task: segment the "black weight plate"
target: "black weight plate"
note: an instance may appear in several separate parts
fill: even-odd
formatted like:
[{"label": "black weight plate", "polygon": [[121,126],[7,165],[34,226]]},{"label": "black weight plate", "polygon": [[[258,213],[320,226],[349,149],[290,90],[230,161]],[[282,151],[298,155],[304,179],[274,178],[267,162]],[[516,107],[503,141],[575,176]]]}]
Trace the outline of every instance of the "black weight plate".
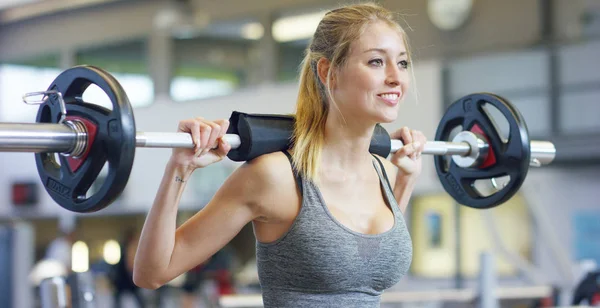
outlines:
[{"label": "black weight plate", "polygon": [[[61,73],[47,89],[62,93],[66,105],[67,115],[86,118],[97,125],[97,134],[89,152],[82,165],[74,171],[70,168],[66,157],[60,155],[60,165],[56,164],[53,153],[36,153],[35,158],[39,174],[43,185],[54,201],[67,210],[81,213],[94,212],[104,208],[113,202],[122,192],[126,185],[132,168],[135,152],[135,137],[136,132],[133,111],[126,94],[116,79],[109,73],[99,68],[91,66],[76,66]],[[60,116],[60,106],[56,95],[50,94],[48,100],[41,105],[37,115],[37,122],[58,123]],[[93,83],[104,91],[112,103],[112,111],[97,105],[81,102],[82,93]],[[86,198],[86,194],[98,176],[105,164],[108,163],[108,173],[103,184],[93,195]]]},{"label": "black weight plate", "polygon": [[[500,96],[487,93],[476,93],[463,97],[450,105],[440,122],[434,140],[449,141],[451,130],[460,125],[466,130],[470,130],[477,124],[483,131],[489,142],[490,150],[494,152],[496,159],[495,163],[484,168],[463,168],[457,165],[448,157],[436,156],[434,160],[438,176],[445,190],[460,204],[479,209],[491,208],[507,201],[519,190],[528,172],[530,160],[530,143],[528,131],[524,120],[517,108]],[[507,185],[487,197],[475,190],[475,180],[498,178],[509,175],[510,179]],[[508,122],[509,130],[508,139],[504,141],[493,120],[483,107],[487,103],[498,109]],[[448,167],[445,163],[445,159],[451,160]]]}]

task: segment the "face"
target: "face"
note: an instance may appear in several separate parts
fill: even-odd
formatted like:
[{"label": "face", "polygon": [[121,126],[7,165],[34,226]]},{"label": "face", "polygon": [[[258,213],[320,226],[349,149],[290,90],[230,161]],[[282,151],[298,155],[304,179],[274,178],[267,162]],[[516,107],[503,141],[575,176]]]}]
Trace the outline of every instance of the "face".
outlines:
[{"label": "face", "polygon": [[397,118],[399,105],[408,89],[409,79],[407,50],[401,33],[383,22],[377,22],[369,25],[359,39],[352,43],[345,65],[338,70],[335,74],[332,93],[335,102],[345,118],[372,120],[376,123],[385,123],[392,122]]}]

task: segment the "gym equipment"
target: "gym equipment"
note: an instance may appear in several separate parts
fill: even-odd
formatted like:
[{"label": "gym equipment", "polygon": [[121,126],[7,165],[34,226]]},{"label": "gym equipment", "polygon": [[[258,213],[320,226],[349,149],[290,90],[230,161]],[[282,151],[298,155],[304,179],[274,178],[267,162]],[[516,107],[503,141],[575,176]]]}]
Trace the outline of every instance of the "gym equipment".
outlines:
[{"label": "gym equipment", "polygon": [[579,281],[575,290],[573,296],[571,304],[578,306],[586,303],[591,306],[597,306],[600,302],[600,271],[592,271],[587,273],[586,273],[584,277]]},{"label": "gym equipment", "polygon": [[[60,73],[46,91],[25,95],[24,100],[34,95],[43,95],[35,123],[0,123],[0,151],[15,152],[34,152],[42,184],[54,200],[65,209],[81,213],[98,211],[112,203],[124,189],[131,171],[136,147],[167,148],[194,148],[191,136],[185,133],[168,133],[136,132],[132,108],[125,92],[117,80],[107,72],[94,66],[77,66]],[[525,178],[529,165],[540,166],[552,162],[556,152],[553,144],[546,141],[529,141],[527,129],[519,111],[507,101],[493,94],[475,93],[462,98],[452,105],[444,116],[436,134],[436,141],[427,142],[422,153],[452,157],[448,164],[436,157],[436,169],[445,189],[461,204],[477,208],[487,208],[499,205],[516,193]],[[248,114],[233,111],[225,140],[233,146],[227,157],[235,161],[248,161],[262,154],[289,149],[294,121],[293,116]],[[370,148],[371,152],[385,157],[404,146],[400,140],[391,140],[386,130],[377,124]],[[511,124],[511,133],[508,142],[502,141],[491,118],[484,114],[482,107],[486,102],[498,108]],[[489,196],[480,195],[472,186],[474,181],[480,179],[494,179],[505,174],[517,180]],[[93,83],[105,91],[112,103],[112,110],[84,102],[81,97],[86,88]],[[106,179],[97,192],[88,197],[86,194],[107,161],[109,169]],[[467,129],[459,133],[449,142],[452,127],[460,122]],[[60,153],[58,164],[53,153]]]},{"label": "gym equipment", "polygon": [[91,308],[98,306],[96,298],[96,290],[94,284],[94,278],[91,272],[88,271],[84,272],[75,272],[71,273],[66,276],[56,276],[47,278],[41,281],[39,289],[41,308],[60,308],[64,307]]},{"label": "gym equipment", "polygon": [[[463,97],[450,105],[441,120],[436,133],[435,140],[447,140],[454,127],[461,126],[463,130],[454,138],[455,142],[467,142],[471,147],[468,155],[452,157],[454,163],[445,165],[444,157],[439,156],[434,158],[437,173],[444,188],[458,203],[477,208],[488,208],[503,203],[512,197],[518,190],[524,181],[533,158],[533,164],[541,163],[540,159],[554,158],[554,147],[550,142],[529,141],[528,131],[523,117],[515,107],[499,96],[491,94],[477,93]],[[505,185],[489,196],[482,195],[476,188],[475,182],[479,180],[500,178],[507,175],[510,179]],[[498,110],[508,123],[509,134],[505,141],[501,134],[500,129],[489,112],[487,104]]]}]

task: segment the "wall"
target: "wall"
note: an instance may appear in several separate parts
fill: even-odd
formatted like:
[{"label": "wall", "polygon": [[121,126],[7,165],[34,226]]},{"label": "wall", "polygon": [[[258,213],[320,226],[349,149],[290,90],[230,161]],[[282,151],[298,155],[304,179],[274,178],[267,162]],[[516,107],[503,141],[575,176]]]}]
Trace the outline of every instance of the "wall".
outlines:
[{"label": "wall", "polygon": [[[534,260],[541,269],[541,273],[550,281],[562,285],[569,284],[573,278],[577,277],[577,265],[572,265],[572,274],[561,270],[565,265],[564,260],[575,260],[573,250],[575,242],[573,216],[580,211],[590,211],[596,213],[600,212],[600,166],[595,166],[571,166],[548,168],[532,169],[528,174],[527,179],[521,190],[531,209],[542,214],[535,218],[539,237],[536,243],[534,253]],[[553,251],[551,247],[556,247],[558,251]]]},{"label": "wall", "polygon": [[[421,59],[440,58],[499,50],[516,49],[539,44],[541,40],[541,1],[530,1],[508,0],[504,1],[484,0],[474,1],[473,12],[467,24],[458,31],[444,32],[435,28],[427,17],[427,1],[418,0],[402,1],[385,0],[380,3],[399,13],[405,21],[405,27],[409,35],[417,57]],[[166,6],[162,0],[119,2],[92,9],[82,9],[72,12],[66,12],[8,24],[0,26],[0,60],[27,57],[100,44],[104,42],[124,40],[149,36],[153,29],[153,20],[158,10]],[[224,21],[231,19],[261,18],[266,15],[331,8],[341,3],[337,1],[293,0],[272,0],[249,3],[241,0],[225,0],[223,1],[202,1],[197,8],[198,12],[207,13],[214,21]],[[581,15],[585,7],[585,0],[574,0],[570,1],[558,1],[555,10],[555,26],[561,39],[578,39],[581,35]],[[32,42],[43,42],[32,47]]]},{"label": "wall", "polygon": [[[12,23],[0,26],[0,60],[28,57],[78,48],[97,45],[107,42],[115,42],[137,38],[149,37],[156,29],[154,25],[155,18],[160,9],[166,8],[168,2],[159,0],[152,1],[123,1],[90,9],[82,9],[74,11],[69,11]],[[292,7],[323,7],[328,1],[331,6],[334,1],[295,0],[272,0],[256,2],[251,5],[247,2],[236,0],[223,0],[225,1],[204,2],[198,11],[209,15],[211,19],[216,21],[237,18],[247,19]],[[32,42],[44,42],[33,47]]]},{"label": "wall", "polygon": [[[109,6],[88,11],[78,11],[56,15],[51,15],[7,25],[3,25],[0,29],[0,54],[2,59],[24,58],[51,53],[57,53],[77,47],[92,46],[109,41],[116,41],[147,36],[152,25],[152,17],[158,7],[157,2],[141,5],[135,2]],[[44,42],[39,44],[33,42]],[[123,26],[126,21],[127,26]]]},{"label": "wall", "polygon": [[[540,35],[539,9],[541,1],[531,1],[509,0],[505,1],[483,0],[473,1],[473,7],[471,15],[465,25],[456,31],[439,31],[429,20],[427,14],[427,1],[396,1],[390,0],[385,2],[385,6],[399,13],[406,22],[405,28],[411,39],[411,44],[420,58],[449,58],[459,55],[470,55],[497,50],[507,50],[531,46],[540,41]],[[558,10],[556,14],[562,14]]]},{"label": "wall", "polygon": [[[581,210],[598,211],[600,204],[596,201],[600,195],[597,189],[600,185],[600,178],[597,174],[600,169],[597,165],[585,165],[584,161],[597,161],[600,156],[598,136],[600,132],[600,93],[598,87],[600,80],[595,59],[599,45],[599,41],[582,41],[558,47],[554,72],[549,65],[551,54],[549,50],[543,47],[520,51],[491,53],[475,57],[459,57],[447,65],[448,79],[448,95],[453,99],[474,91],[487,91],[501,95],[516,106],[523,115],[532,140],[553,140],[557,151],[557,158],[553,165],[539,169],[531,169],[521,190],[531,210],[538,241],[534,245],[534,260],[541,268],[540,273],[550,282],[568,286],[575,278],[572,265],[567,264],[576,257],[573,251],[575,245],[573,216]],[[556,84],[551,83],[553,78],[557,80]],[[553,98],[553,93],[560,94]]]}]

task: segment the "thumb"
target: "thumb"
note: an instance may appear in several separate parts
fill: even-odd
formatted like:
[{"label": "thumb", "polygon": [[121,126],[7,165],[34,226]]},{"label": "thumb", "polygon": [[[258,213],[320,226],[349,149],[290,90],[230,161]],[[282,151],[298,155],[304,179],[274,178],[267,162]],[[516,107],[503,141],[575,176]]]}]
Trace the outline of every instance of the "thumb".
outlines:
[{"label": "thumb", "polygon": [[410,157],[406,156],[398,157],[394,156],[393,158],[392,156],[391,162],[398,168],[403,171],[404,174],[411,174],[415,172],[416,170],[416,165],[415,163]]},{"label": "thumb", "polygon": [[217,149],[214,150],[215,154],[221,157],[225,157],[231,149],[231,145],[222,138],[221,138],[219,139],[218,140],[218,145]]},{"label": "thumb", "polygon": [[420,146],[420,142],[414,142],[416,143],[412,143],[405,145],[397,151],[396,151],[392,157],[392,159],[399,159],[403,157],[410,156],[415,153]]}]

